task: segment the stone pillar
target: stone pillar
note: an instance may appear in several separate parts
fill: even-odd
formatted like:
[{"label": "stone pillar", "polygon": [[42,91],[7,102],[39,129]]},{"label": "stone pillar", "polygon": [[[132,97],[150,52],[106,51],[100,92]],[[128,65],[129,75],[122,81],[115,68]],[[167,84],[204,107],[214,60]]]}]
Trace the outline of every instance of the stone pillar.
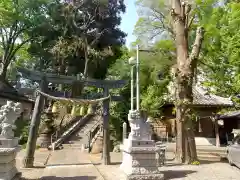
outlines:
[{"label": "stone pillar", "polygon": [[18,150],[20,150],[19,146],[18,145],[18,139],[16,138],[12,139],[0,138],[0,179],[3,180],[15,180],[20,178],[21,174],[21,173],[18,172],[16,166],[16,155]]},{"label": "stone pillar", "polygon": [[214,119],[215,135],[216,139],[216,147],[220,147],[220,142],[219,131],[218,120],[216,119]]},{"label": "stone pillar", "polygon": [[127,125],[125,121],[123,124],[123,141],[124,143],[124,139],[128,138],[127,137]]}]

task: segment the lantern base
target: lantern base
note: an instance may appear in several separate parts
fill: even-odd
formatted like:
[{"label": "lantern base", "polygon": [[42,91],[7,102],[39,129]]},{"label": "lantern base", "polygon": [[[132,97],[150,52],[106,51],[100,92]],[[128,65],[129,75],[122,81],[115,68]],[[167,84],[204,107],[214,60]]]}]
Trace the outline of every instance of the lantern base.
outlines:
[{"label": "lantern base", "polygon": [[164,175],[159,171],[158,166],[158,162],[156,152],[158,152],[160,148],[155,146],[155,145],[154,141],[150,140],[137,140],[125,139],[122,151],[123,151],[123,159],[122,163],[120,167],[127,176],[126,180],[136,180],[140,178],[140,179],[149,180],[162,180],[164,179]]}]

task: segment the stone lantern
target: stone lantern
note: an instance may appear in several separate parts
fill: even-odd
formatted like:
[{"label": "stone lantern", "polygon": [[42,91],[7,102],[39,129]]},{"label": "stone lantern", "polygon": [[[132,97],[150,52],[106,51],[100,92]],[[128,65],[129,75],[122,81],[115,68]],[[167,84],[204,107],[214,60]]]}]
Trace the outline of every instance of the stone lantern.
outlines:
[{"label": "stone lantern", "polygon": [[55,129],[54,126],[54,120],[56,113],[52,112],[52,108],[50,104],[51,104],[50,102],[49,106],[44,113],[41,119],[42,119],[41,126],[39,133],[39,136],[37,140],[37,145],[41,147],[42,148],[47,148],[51,145],[51,141],[52,133],[53,135]]}]

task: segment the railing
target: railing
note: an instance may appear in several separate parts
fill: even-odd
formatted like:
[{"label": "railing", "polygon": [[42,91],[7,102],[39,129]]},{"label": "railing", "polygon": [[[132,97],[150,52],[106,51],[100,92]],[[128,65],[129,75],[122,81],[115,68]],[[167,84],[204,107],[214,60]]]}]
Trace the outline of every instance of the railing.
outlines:
[{"label": "railing", "polygon": [[102,118],[101,115],[97,121],[87,133],[85,133],[88,137],[88,152],[90,153],[92,146],[92,145],[95,141],[97,138],[97,137],[102,130],[101,122],[102,120]]},{"label": "railing", "polygon": [[[51,136],[51,143],[52,143],[58,139],[63,133],[76,123],[81,117],[79,116],[77,117],[73,117],[69,123],[62,127],[60,123],[60,125],[59,129],[56,130]],[[66,116],[65,114],[62,119],[63,121]]]},{"label": "railing", "polygon": [[73,134],[71,133],[73,133],[80,127],[85,125],[86,123],[93,115],[89,115],[89,114],[80,119],[79,117],[75,117],[77,118],[76,122],[65,131],[64,132],[57,140],[53,142],[53,139],[51,143],[52,143],[50,147],[48,147],[53,149],[53,150],[63,143],[67,138]]}]

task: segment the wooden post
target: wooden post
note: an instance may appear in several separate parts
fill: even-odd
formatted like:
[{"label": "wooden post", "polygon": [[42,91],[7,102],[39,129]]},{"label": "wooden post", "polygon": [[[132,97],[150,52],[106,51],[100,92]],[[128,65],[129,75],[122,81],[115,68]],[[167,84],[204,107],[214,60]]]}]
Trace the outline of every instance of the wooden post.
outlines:
[{"label": "wooden post", "polygon": [[77,96],[80,96],[82,93],[83,87],[84,85],[85,84],[80,82],[81,78],[81,74],[77,74],[76,79],[77,77],[76,82],[75,80],[72,84],[71,97],[73,98]]},{"label": "wooden post", "polygon": [[[34,161],[34,155],[36,147],[36,142],[38,134],[38,131],[40,123],[41,113],[44,107],[44,103],[45,97],[39,93],[38,94],[35,103],[34,109],[31,122],[29,133],[26,150],[26,154],[24,158],[23,159],[23,167],[25,168],[29,168],[33,167]],[[40,90],[45,93],[47,85],[46,79],[44,76],[43,78],[40,85]]]},{"label": "wooden post", "polygon": [[[109,99],[103,102],[103,159],[102,157],[103,161],[103,164],[106,165],[110,165],[110,154],[109,149],[110,145],[109,136],[110,136],[109,131],[109,102],[110,104]],[[105,87],[104,90],[104,97],[108,97],[109,95],[109,91],[108,87]]]},{"label": "wooden post", "polygon": [[219,131],[218,120],[216,119],[214,119],[215,135],[216,137],[216,146],[219,147],[220,147],[220,142]]}]

